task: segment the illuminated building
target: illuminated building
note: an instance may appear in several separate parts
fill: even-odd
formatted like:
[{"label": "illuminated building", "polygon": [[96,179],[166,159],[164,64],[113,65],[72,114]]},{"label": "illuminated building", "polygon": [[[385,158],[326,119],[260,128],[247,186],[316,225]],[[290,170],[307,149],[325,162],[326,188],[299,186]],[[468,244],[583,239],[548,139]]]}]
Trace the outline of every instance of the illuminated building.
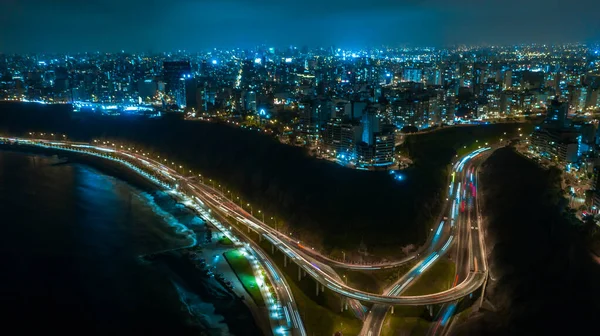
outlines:
[{"label": "illuminated building", "polygon": [[181,107],[184,107],[186,103],[186,95],[185,91],[186,89],[185,80],[193,77],[191,73],[191,66],[189,61],[165,61],[163,64],[163,79],[165,83],[165,91],[169,96],[173,98],[176,104]]},{"label": "illuminated building", "polygon": [[390,167],[395,163],[394,157],[395,147],[395,134],[393,126],[384,126],[381,131],[372,133],[370,138],[367,143],[363,140],[356,145],[357,166],[372,169],[378,169]]},{"label": "illuminated building", "polygon": [[408,82],[421,82],[422,80],[422,76],[423,72],[421,69],[411,68],[405,68],[403,71],[402,76],[402,80]]},{"label": "illuminated building", "polygon": [[567,126],[568,104],[564,102],[560,102],[557,100],[553,100],[547,109],[547,114],[544,123],[549,126],[557,127],[561,128]]},{"label": "illuminated building", "polygon": [[332,102],[330,100],[314,99],[304,103],[304,108],[301,113],[299,127],[309,143],[313,143],[318,141],[321,129],[325,127],[326,123],[331,119],[333,111],[334,111]]},{"label": "illuminated building", "polygon": [[579,158],[579,141],[580,133],[574,130],[566,129],[538,128],[532,133],[531,140],[532,149],[541,155],[549,159],[567,163],[577,162]]},{"label": "illuminated building", "polygon": [[158,89],[157,83],[154,80],[150,79],[140,79],[138,82],[138,94],[140,98],[144,101],[150,99],[155,96]]},{"label": "illuminated building", "polygon": [[255,112],[257,111],[257,95],[255,91],[247,91],[244,96],[244,108],[246,111]]},{"label": "illuminated building", "polygon": [[331,156],[338,156],[342,155],[350,157],[354,150],[355,134],[358,127],[348,124],[342,123],[342,118],[334,118],[327,122],[322,133],[324,152]]},{"label": "illuminated building", "polygon": [[380,125],[376,110],[372,109],[367,109],[366,113],[362,117],[362,133],[361,140],[368,145],[373,145],[374,141],[374,133],[378,132],[380,128]]}]

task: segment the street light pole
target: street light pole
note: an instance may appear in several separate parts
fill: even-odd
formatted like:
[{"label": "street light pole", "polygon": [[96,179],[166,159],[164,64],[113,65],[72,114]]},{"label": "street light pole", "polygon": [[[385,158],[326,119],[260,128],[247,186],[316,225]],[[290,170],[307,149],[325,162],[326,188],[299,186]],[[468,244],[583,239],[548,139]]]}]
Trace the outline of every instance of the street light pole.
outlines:
[{"label": "street light pole", "polygon": [[277,232],[278,232],[277,221],[275,217],[271,217],[271,218],[274,222],[274,227],[276,231]]}]

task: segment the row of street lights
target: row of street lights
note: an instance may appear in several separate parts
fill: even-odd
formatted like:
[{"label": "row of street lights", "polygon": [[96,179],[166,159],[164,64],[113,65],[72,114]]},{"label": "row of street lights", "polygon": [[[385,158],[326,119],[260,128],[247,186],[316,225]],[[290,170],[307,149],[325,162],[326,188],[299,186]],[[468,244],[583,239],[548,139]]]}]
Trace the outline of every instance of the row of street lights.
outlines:
[{"label": "row of street lights", "polygon": [[[120,147],[123,150],[125,150],[139,154],[145,157],[151,157],[151,154],[140,150],[130,146],[125,146],[121,144],[117,145],[115,142],[109,141],[103,141],[96,139],[92,142],[98,145],[103,145],[116,148]],[[217,184],[214,179],[208,179],[214,190],[220,190],[223,196],[227,197],[223,185]],[[174,161],[170,161],[170,165],[177,169],[178,167],[181,173],[185,173],[184,165],[177,165]],[[252,216],[254,216],[254,211],[253,207],[250,203],[246,203],[246,207],[248,207]],[[266,224],[265,213],[261,210],[258,211],[262,218],[262,222]],[[270,217],[274,224],[274,228],[278,231],[277,221],[276,217]],[[239,200],[239,207],[244,208],[242,199],[238,196],[235,199]],[[204,177],[202,174],[198,174],[201,184],[205,183]],[[39,133],[40,136],[45,136],[47,135],[54,136],[54,133]],[[226,190],[227,193],[232,200],[233,193],[230,190]],[[169,163],[167,159],[163,157],[161,161],[167,164]],[[34,136],[37,134],[33,132],[29,132],[29,135]],[[158,160],[160,163],[161,156],[157,155]],[[188,169],[188,173],[192,175],[192,170]],[[66,138],[66,135],[62,135],[63,138]]]}]

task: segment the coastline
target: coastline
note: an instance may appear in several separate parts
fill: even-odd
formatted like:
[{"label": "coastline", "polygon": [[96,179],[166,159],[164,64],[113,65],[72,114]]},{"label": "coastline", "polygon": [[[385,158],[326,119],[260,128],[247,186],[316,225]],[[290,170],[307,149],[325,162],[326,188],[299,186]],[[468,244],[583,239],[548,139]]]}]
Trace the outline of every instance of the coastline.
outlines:
[{"label": "coastline", "polygon": [[[195,270],[187,265],[182,254],[178,252],[170,252],[160,264],[154,266],[169,274],[176,289],[179,294],[183,309],[188,312],[192,320],[201,320],[205,322],[208,334],[216,333],[220,335],[223,330],[220,326],[224,324],[228,333],[240,335],[256,334],[264,331],[258,318],[262,317],[253,310],[250,304],[236,295],[230,294],[213,279],[204,277]],[[165,191],[159,186],[119,163],[93,156],[48,148],[44,148],[28,145],[22,145],[0,144],[0,151],[12,152],[50,157],[67,158],[68,162],[59,162],[55,164],[67,164],[71,163],[84,165],[95,169],[101,173],[115,178],[155,197],[157,193]],[[170,194],[169,196],[174,205],[179,204],[178,200]],[[185,209],[199,217],[194,211],[186,207]],[[208,310],[213,312],[205,313],[199,310]],[[199,306],[195,301],[201,302]],[[221,320],[214,318],[220,316]],[[211,308],[207,308],[210,304]]]},{"label": "coastline", "polygon": [[119,163],[93,156],[71,152],[22,144],[18,145],[0,144],[0,150],[10,151],[28,154],[47,156],[56,156],[60,158],[68,158],[70,163],[76,163],[89,166],[107,175],[112,176],[133,186],[145,192],[154,192],[162,190],[157,185],[130,170]]}]

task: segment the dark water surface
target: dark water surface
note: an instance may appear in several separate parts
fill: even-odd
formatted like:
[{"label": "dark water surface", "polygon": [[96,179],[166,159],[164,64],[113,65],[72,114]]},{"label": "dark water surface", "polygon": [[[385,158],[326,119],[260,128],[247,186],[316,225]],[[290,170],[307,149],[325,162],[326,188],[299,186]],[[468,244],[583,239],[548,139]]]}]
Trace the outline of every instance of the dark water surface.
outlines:
[{"label": "dark water surface", "polygon": [[[225,335],[237,332],[230,326],[252,318],[234,299],[221,293],[216,298],[209,281],[186,278],[185,272],[176,273],[170,264],[143,264],[138,257],[143,254],[188,245],[193,242],[193,235],[178,233],[184,225],[198,232],[204,228],[203,222],[163,194],[144,192],[120,180],[103,174],[89,167],[75,163],[57,164],[56,158],[0,151],[0,305],[0,330],[4,335],[28,334],[34,331],[55,334],[204,335]],[[236,307],[227,314],[219,311],[228,305]]]}]

